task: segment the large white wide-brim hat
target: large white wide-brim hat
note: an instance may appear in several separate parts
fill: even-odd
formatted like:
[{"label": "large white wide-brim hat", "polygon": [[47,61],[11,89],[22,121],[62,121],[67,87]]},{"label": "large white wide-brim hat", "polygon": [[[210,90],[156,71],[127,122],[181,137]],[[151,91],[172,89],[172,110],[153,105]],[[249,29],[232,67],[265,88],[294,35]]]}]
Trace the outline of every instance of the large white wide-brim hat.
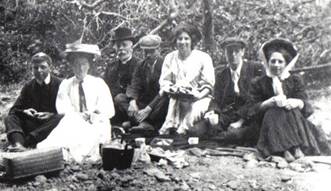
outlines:
[{"label": "large white wide-brim hat", "polygon": [[99,56],[101,56],[101,52],[98,46],[99,45],[91,44],[73,43],[69,44],[66,44],[66,48],[65,53],[84,53],[91,54]]}]

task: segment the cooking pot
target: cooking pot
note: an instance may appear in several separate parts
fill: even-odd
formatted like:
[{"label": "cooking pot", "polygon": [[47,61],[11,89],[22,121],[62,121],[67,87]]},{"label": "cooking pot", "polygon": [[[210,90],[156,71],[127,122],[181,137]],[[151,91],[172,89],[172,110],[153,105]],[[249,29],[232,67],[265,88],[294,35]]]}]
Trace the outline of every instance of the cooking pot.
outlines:
[{"label": "cooking pot", "polygon": [[127,144],[123,147],[119,147],[118,145],[106,144],[102,144],[104,145],[100,145],[100,149],[101,153],[103,169],[106,170],[111,170],[115,168],[118,169],[125,169],[130,168],[132,161],[134,153],[134,148],[131,146]]}]

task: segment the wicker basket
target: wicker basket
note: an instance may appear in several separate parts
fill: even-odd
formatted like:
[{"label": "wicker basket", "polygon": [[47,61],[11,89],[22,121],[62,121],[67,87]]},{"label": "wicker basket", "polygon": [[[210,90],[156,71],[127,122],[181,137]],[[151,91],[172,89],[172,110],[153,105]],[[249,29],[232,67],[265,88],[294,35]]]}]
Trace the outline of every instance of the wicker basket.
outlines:
[{"label": "wicker basket", "polygon": [[17,153],[10,153],[2,154],[3,160],[2,162],[5,167],[6,171],[4,178],[5,179],[13,180],[32,176],[42,174],[59,171],[64,169],[64,163],[62,149],[58,148],[53,148],[49,149],[37,149],[29,151]]}]

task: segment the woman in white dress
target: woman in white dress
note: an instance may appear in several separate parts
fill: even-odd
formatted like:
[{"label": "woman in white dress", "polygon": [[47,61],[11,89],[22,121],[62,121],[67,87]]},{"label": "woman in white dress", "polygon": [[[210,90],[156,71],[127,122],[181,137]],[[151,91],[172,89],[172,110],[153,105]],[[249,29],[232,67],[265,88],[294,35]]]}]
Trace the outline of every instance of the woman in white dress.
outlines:
[{"label": "woman in white dress", "polygon": [[66,52],[74,74],[74,76],[68,79],[63,80],[59,88],[56,103],[56,108],[59,114],[64,114],[63,118],[59,124],[50,134],[46,139],[37,145],[38,148],[53,147],[61,147],[65,149],[67,156],[78,162],[82,162],[84,160],[96,161],[100,158],[99,151],[99,145],[110,141],[111,137],[111,127],[109,119],[115,114],[111,93],[103,79],[89,75],[88,71],[94,55],[100,55],[100,51],[97,45],[85,44],[69,44],[66,48]]},{"label": "woman in white dress", "polygon": [[198,136],[202,136],[206,130],[206,127],[200,123],[206,117],[205,114],[207,112],[209,104],[211,100],[214,87],[215,79],[214,70],[211,57],[207,53],[194,49],[195,45],[200,41],[201,35],[198,29],[194,26],[186,24],[182,24],[177,27],[175,34],[175,43],[177,50],[173,51],[166,55],[163,65],[159,82],[160,84],[160,93],[169,95],[170,99],[167,116],[165,121],[159,132],[161,134],[168,134],[170,129],[176,130],[177,134],[193,134]]}]

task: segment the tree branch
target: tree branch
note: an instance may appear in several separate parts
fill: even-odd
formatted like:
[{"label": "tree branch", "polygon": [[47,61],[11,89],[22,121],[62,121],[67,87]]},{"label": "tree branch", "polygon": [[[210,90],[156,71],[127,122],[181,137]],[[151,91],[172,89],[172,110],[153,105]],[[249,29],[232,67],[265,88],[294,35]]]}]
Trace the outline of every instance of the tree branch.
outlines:
[{"label": "tree branch", "polygon": [[72,0],[74,1],[66,1],[72,4],[76,4],[77,5],[91,10],[92,9],[93,9],[102,3],[106,1],[107,0],[98,0],[91,4],[85,3],[86,2],[81,2],[77,0]]},{"label": "tree branch", "polygon": [[113,12],[106,11],[102,11],[98,13],[96,13],[96,16],[100,16],[98,15],[102,14],[110,16],[114,16],[119,17],[123,19],[128,20],[126,17],[120,14]]}]

